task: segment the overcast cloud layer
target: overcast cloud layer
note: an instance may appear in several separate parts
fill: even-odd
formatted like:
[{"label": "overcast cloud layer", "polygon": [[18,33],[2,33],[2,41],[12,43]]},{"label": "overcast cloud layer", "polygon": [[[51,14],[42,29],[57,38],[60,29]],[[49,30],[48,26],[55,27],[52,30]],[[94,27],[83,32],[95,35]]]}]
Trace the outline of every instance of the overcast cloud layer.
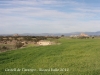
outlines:
[{"label": "overcast cloud layer", "polygon": [[65,33],[74,32],[81,31],[79,32],[92,31],[100,31],[100,0],[3,0],[1,1],[0,2],[0,34],[21,33]]}]

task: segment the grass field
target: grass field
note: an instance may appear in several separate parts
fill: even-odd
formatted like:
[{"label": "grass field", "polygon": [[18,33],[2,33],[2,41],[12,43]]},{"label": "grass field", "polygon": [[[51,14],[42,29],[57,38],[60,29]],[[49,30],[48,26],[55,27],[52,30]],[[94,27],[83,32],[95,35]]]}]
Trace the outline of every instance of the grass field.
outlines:
[{"label": "grass field", "polygon": [[[73,39],[61,38],[57,40],[61,43],[60,45],[42,46],[37,46],[31,47],[15,50],[5,52],[1,53],[0,54],[0,75],[100,75],[100,39]],[[42,70],[40,68],[44,69],[44,71],[40,71]],[[11,71],[14,70],[16,71]]]}]

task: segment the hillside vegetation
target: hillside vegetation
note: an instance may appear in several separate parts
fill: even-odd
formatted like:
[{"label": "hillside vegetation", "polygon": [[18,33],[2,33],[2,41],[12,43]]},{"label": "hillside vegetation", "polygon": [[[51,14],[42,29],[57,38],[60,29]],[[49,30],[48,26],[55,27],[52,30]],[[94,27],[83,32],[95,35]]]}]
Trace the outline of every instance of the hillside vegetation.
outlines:
[{"label": "hillside vegetation", "polygon": [[[0,54],[0,75],[99,75],[100,73],[100,39],[73,39],[61,38],[57,40],[62,44],[58,45],[41,46],[37,46],[31,47],[15,50],[5,52],[1,53]],[[46,70],[41,71],[41,68]]]}]

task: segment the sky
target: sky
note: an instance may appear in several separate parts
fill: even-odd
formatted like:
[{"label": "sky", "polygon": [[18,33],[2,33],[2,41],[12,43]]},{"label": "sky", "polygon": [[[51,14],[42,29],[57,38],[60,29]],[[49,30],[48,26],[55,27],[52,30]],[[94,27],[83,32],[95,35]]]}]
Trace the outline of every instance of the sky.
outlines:
[{"label": "sky", "polygon": [[100,0],[0,0],[0,34],[4,34],[25,33],[62,33],[79,32],[91,32],[100,31]]}]

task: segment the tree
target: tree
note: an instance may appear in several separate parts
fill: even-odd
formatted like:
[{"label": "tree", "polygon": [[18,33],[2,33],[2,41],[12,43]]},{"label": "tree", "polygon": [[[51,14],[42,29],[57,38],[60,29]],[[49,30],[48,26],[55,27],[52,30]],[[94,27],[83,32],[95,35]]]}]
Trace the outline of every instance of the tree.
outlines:
[{"label": "tree", "polygon": [[64,37],[64,35],[61,35],[61,37]]}]

